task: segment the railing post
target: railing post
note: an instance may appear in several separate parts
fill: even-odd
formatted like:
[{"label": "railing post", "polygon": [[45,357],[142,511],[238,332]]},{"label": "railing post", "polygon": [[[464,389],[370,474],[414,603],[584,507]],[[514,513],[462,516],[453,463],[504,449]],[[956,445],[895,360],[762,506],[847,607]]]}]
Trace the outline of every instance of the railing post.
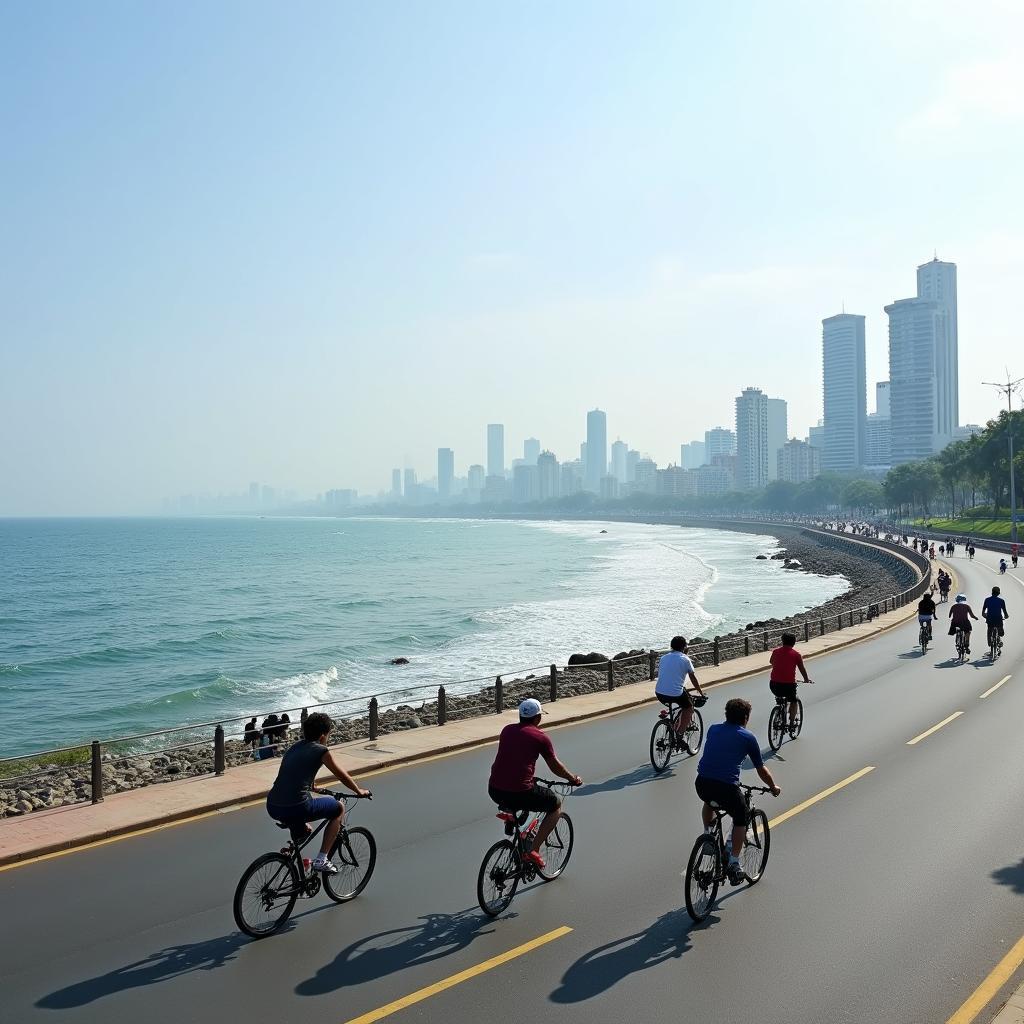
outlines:
[{"label": "railing post", "polygon": [[495,709],[497,714],[501,714],[503,711],[503,683],[500,675],[496,677],[495,686]]},{"label": "railing post", "polygon": [[804,623],[804,641],[805,643],[809,641],[809,622],[805,618]]},{"label": "railing post", "polygon": [[750,653],[750,639],[749,634],[744,634],[744,655],[749,657]]},{"label": "railing post", "polygon": [[215,728],[214,739],[214,774],[218,776],[225,774],[225,741],[224,730],[222,724],[218,724]]},{"label": "railing post", "polygon": [[372,697],[369,703],[369,740],[376,740],[378,737],[379,726],[378,713],[378,701],[376,697]]},{"label": "railing post", "polygon": [[610,692],[614,690],[615,681],[614,680],[614,663],[610,658],[607,663],[607,690]]},{"label": "railing post", "polygon": [[652,650],[648,652],[649,670],[649,680],[653,681],[656,677],[657,665],[658,657],[655,651]]},{"label": "railing post", "polygon": [[93,805],[103,801],[102,749],[98,740],[93,740],[91,746],[91,798]]},{"label": "railing post", "polygon": [[550,667],[550,683],[549,698],[552,702],[557,700],[557,666],[553,663]]},{"label": "railing post", "polygon": [[307,719],[308,715],[308,709],[304,707],[301,712],[300,719],[300,723],[304,723]]},{"label": "railing post", "polygon": [[439,686],[437,702],[437,722],[438,726],[442,726],[446,724],[447,717],[446,700],[446,692],[444,686]]},{"label": "railing post", "polygon": [[713,647],[713,662],[715,666],[720,665],[720,638],[717,634],[714,638]]},{"label": "railing post", "polygon": [[825,633],[825,622],[824,618],[820,618],[819,623],[819,635],[824,637]]}]

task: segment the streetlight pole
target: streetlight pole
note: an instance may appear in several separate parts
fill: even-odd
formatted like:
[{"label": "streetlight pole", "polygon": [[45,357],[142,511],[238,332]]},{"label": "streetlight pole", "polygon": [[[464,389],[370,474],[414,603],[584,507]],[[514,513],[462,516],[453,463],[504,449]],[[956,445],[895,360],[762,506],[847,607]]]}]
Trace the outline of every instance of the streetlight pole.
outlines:
[{"label": "streetlight pole", "polygon": [[1017,512],[1015,487],[1014,451],[1012,425],[1012,395],[1024,382],[1024,377],[1011,382],[1007,371],[1007,380],[1005,384],[992,382],[982,382],[987,385],[993,386],[1006,395],[1010,417],[1007,426],[1009,457],[1011,528],[1011,543],[1016,544],[1018,540],[1017,531]]}]

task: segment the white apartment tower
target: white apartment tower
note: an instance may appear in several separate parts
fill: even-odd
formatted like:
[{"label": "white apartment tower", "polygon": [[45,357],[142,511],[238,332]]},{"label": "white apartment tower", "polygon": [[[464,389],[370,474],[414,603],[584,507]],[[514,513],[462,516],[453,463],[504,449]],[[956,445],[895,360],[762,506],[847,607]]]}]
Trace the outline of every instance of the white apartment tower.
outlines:
[{"label": "white apartment tower", "polygon": [[866,389],[865,316],[843,313],[822,320],[824,433],[823,465],[826,470],[845,472],[855,470],[864,464],[866,440]]},{"label": "white apartment tower", "polygon": [[714,456],[730,456],[736,454],[736,435],[733,431],[719,426],[705,432],[705,453],[707,464],[713,464]]},{"label": "white apartment tower", "polygon": [[786,443],[788,431],[787,412],[787,404],[785,400],[774,398],[767,398],[767,430],[768,474],[767,478],[769,482],[778,479],[778,453]]},{"label": "white apartment tower", "polygon": [[487,476],[504,478],[505,474],[504,451],[504,424],[487,424]]},{"label": "white apartment tower", "polygon": [[607,441],[607,420],[605,412],[595,409],[587,413],[587,436],[585,456],[585,490],[600,495],[601,480],[607,473],[608,446]]},{"label": "white apartment tower", "polygon": [[936,302],[943,314],[943,322],[936,338],[935,370],[936,380],[936,417],[937,431],[943,445],[953,438],[959,426],[958,393],[958,330],[957,307],[957,272],[955,264],[940,261],[936,259],[917,267],[917,298]]},{"label": "white apartment tower", "polygon": [[747,387],[735,401],[737,456],[736,486],[740,490],[752,490],[764,488],[769,481],[768,468],[768,399],[760,389]]}]

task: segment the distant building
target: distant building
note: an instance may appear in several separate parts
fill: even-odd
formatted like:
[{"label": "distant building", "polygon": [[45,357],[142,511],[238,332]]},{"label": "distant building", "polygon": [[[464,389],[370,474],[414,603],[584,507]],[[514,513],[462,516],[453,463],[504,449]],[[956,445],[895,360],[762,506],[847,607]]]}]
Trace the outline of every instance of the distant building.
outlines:
[{"label": "distant building", "polygon": [[608,445],[607,440],[607,418],[605,413],[597,408],[587,413],[587,433],[585,467],[585,485],[587,490],[596,493],[600,493],[600,480],[607,472]]},{"label": "distant building", "polygon": [[657,493],[658,484],[657,471],[657,464],[647,456],[637,461],[633,490],[638,493],[646,493],[653,494]]},{"label": "distant building", "polygon": [[620,440],[616,440],[611,446],[611,473],[621,485],[627,482],[627,463],[628,445]]},{"label": "distant building", "polygon": [[567,497],[582,492],[584,488],[584,468],[581,460],[573,460],[561,464],[559,472],[560,480],[560,497]]},{"label": "distant building", "polygon": [[404,486],[403,490],[406,501],[411,502],[417,498],[417,493],[418,489],[415,470],[407,467],[404,471]]},{"label": "distant building", "polygon": [[768,399],[759,388],[747,388],[735,399],[736,417],[737,455],[738,459],[736,485],[739,490],[763,489],[769,481],[768,468]]},{"label": "distant building", "polygon": [[538,496],[540,500],[547,500],[558,498],[560,494],[560,467],[556,457],[551,451],[543,451],[537,457],[536,466],[538,474]]},{"label": "distant building", "polygon": [[260,486],[258,482],[251,482],[249,485],[249,502],[254,506],[259,505],[260,493]]},{"label": "distant building", "polygon": [[504,474],[500,475],[486,475],[484,487],[481,497],[483,501],[490,503],[495,503],[504,501],[508,498],[507,483]]},{"label": "distant building", "polygon": [[890,389],[890,381],[876,382],[875,388],[876,394],[876,414],[885,418],[889,418],[891,414]]},{"label": "distant building", "polygon": [[778,468],[778,479],[795,484],[808,482],[821,474],[821,454],[820,450],[797,438],[793,438],[785,443],[777,454]]},{"label": "distant building", "polygon": [[767,438],[768,460],[768,482],[777,478],[778,474],[777,463],[777,453],[786,442],[788,435],[787,404],[785,400],[776,398],[767,398]]},{"label": "distant building", "polygon": [[727,484],[726,491],[732,491],[737,489],[738,457],[735,453],[728,455],[716,455],[712,457],[711,462],[712,467],[720,470],[726,474],[727,480]]},{"label": "distant building", "polygon": [[438,497],[442,500],[449,500],[452,494],[454,478],[454,451],[449,448],[438,448],[437,453],[437,477]]},{"label": "distant building", "polygon": [[865,316],[842,313],[822,320],[823,391],[825,442],[822,464],[827,471],[852,472],[865,463],[866,433],[866,393]]},{"label": "distant building", "polygon": [[402,470],[397,468],[392,470],[391,479],[391,498],[399,498],[402,494]]},{"label": "distant building", "polygon": [[891,465],[891,422],[889,416],[883,416],[876,413],[866,416],[865,454],[863,465],[870,468],[886,467]]},{"label": "distant building", "polygon": [[504,424],[488,424],[487,429],[487,477],[505,477]]},{"label": "distant building", "polygon": [[706,443],[702,441],[695,441],[682,444],[680,448],[680,466],[684,469],[694,469],[706,463]]},{"label": "distant building", "polygon": [[485,486],[485,469],[483,465],[475,464],[468,467],[467,485],[467,489],[469,500],[475,502],[480,500]]},{"label": "distant building", "polygon": [[810,445],[824,452],[825,438],[825,434],[823,420],[819,420],[817,425],[809,428],[807,440]]},{"label": "distant building", "polygon": [[955,264],[941,261],[936,258],[917,267],[917,298],[936,302],[942,313],[942,321],[937,333],[935,362],[937,435],[941,438],[952,438],[959,426],[958,391],[958,321],[957,298],[957,269]]},{"label": "distant building", "polygon": [[512,482],[512,500],[518,503],[524,503],[537,501],[539,497],[539,490],[538,467],[534,465],[520,464],[514,468]]},{"label": "distant building", "polygon": [[538,439],[534,438],[529,438],[524,441],[523,447],[524,451],[524,462],[528,465],[536,465],[538,457],[540,453],[540,443]]},{"label": "distant building", "polygon": [[711,465],[715,456],[720,455],[736,455],[736,436],[734,431],[721,427],[716,427],[705,432],[705,453],[706,463]]},{"label": "distant building", "polygon": [[617,499],[619,495],[618,481],[613,475],[607,474],[601,478],[600,485],[600,498],[605,501],[609,501]]},{"label": "distant building", "polygon": [[276,501],[276,490],[271,486],[267,485],[263,485],[261,489],[261,504],[265,507],[270,507],[274,505]]},{"label": "distant building", "polygon": [[657,494],[662,495],[680,497],[686,495],[686,489],[688,472],[681,466],[670,465],[664,469],[657,471]]},{"label": "distant building", "polygon": [[641,456],[640,452],[636,450],[631,449],[627,451],[626,460],[626,482],[631,483],[635,482],[636,476],[636,468],[640,460]]},{"label": "distant building", "polygon": [[324,496],[327,507],[334,509],[350,508],[356,501],[358,496],[356,490],[350,489],[336,489],[327,491]]},{"label": "distant building", "polygon": [[[720,496],[734,490],[734,480],[733,473],[727,466],[720,464],[705,465],[689,472],[688,476],[692,479],[692,493],[699,497],[711,497]],[[735,460],[736,455],[720,455],[713,457],[717,460],[728,459]]]}]

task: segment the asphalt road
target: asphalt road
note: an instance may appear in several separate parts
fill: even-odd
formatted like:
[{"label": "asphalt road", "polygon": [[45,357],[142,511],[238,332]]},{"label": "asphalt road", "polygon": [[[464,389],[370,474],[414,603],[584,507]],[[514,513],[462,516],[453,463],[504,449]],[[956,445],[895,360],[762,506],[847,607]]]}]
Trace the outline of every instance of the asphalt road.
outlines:
[{"label": "asphalt road", "polygon": [[[952,662],[952,640],[937,631],[935,648],[921,656],[915,623],[808,664],[817,685],[803,688],[805,732],[770,762],[784,793],[762,804],[773,819],[867,767],[874,769],[774,826],[770,858],[763,880],[755,888],[725,886],[707,923],[693,927],[685,911],[681,872],[700,825],[692,759],[655,778],[646,757],[653,707],[552,731],[558,753],[588,783],[567,804],[576,826],[576,847],[563,878],[521,890],[505,917],[490,921],[475,906],[475,881],[481,856],[501,832],[484,790],[493,746],[373,777],[374,803],[359,805],[353,820],[374,830],[380,852],[369,889],[350,905],[334,906],[323,895],[299,905],[285,933],[253,943],[236,932],[229,904],[240,872],[258,853],[281,845],[281,835],[259,807],[230,812],[1,872],[0,1020],[14,1024],[47,1020],[167,1022],[237,1020],[252,1024],[310,1019],[342,1024],[482,964],[488,969],[381,1018],[398,1022],[515,1018],[593,1022],[675,1019],[781,1022],[945,1022],[1024,932],[1024,845],[1019,810],[1024,802],[1024,769],[1018,723],[1024,719],[1024,584],[1004,579],[1011,619],[1005,654],[992,666],[980,635],[969,664]],[[754,701],[753,729],[764,739],[771,700],[765,674],[713,690],[705,721],[719,721],[726,698],[742,695]],[[987,553],[973,565],[954,559],[976,610],[996,579]],[[494,966],[486,962],[565,926],[569,931]],[[957,712],[963,713],[913,746],[909,741]],[[1011,679],[984,699],[979,696],[1010,673]],[[998,998],[977,1019],[991,1020]]]}]

